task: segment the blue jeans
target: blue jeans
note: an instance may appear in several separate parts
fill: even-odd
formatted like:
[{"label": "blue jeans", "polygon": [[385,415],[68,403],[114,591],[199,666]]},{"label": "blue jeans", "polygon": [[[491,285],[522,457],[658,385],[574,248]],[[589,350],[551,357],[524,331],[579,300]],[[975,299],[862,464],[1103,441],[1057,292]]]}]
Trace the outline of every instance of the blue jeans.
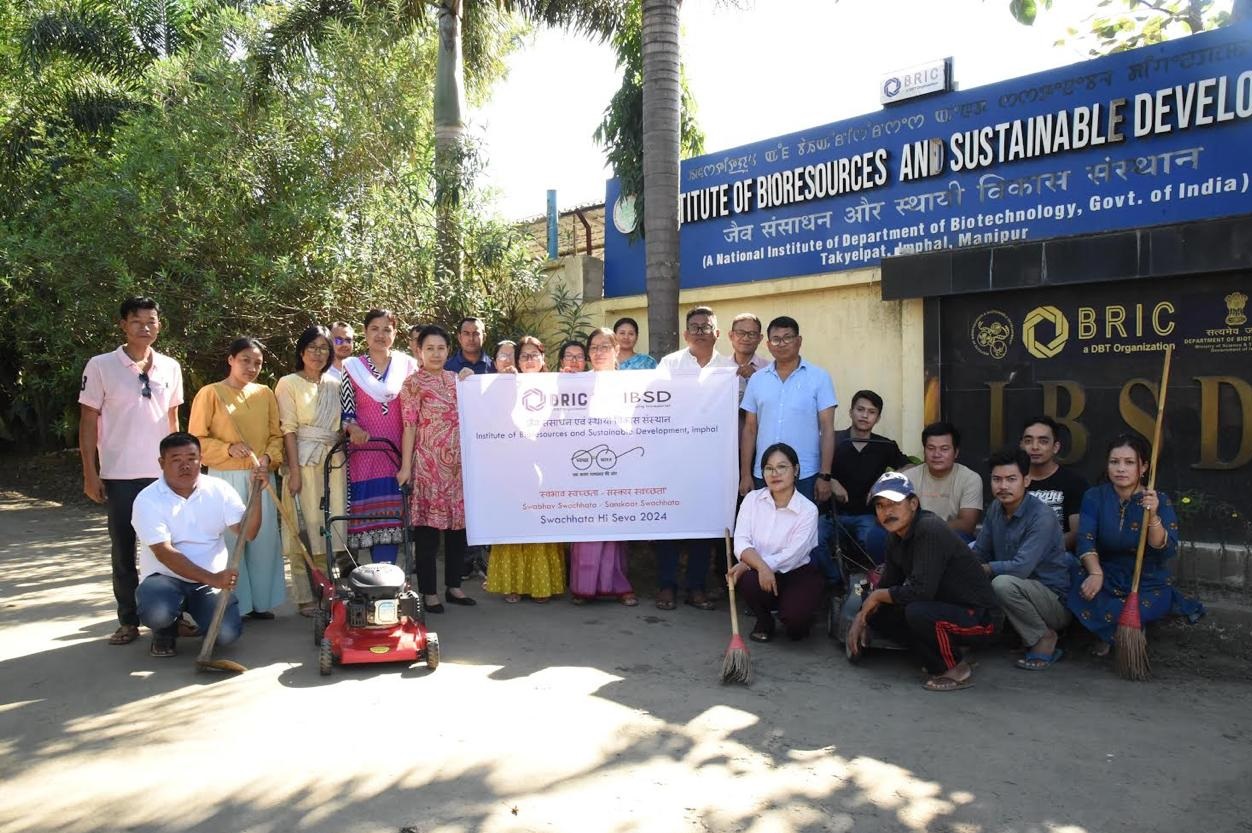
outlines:
[{"label": "blue jeans", "polygon": [[[207,630],[215,609],[219,592],[210,587],[163,574],[154,574],[146,577],[138,586],[136,594],[139,621],[158,637],[173,640],[177,634],[177,622],[185,608],[200,628]],[[217,641],[217,645],[227,645],[237,640],[242,633],[242,622],[236,597],[232,594],[224,615]]]},{"label": "blue jeans", "polygon": [[660,589],[676,590],[678,586],[677,581],[677,570],[680,550],[685,544],[688,554],[685,582],[685,589],[688,593],[705,591],[712,549],[718,542],[714,540],[696,539],[694,540],[660,540],[656,542],[658,573],[658,585]]},{"label": "blue jeans", "polygon": [[835,519],[842,535],[855,541],[876,566],[882,564],[885,557],[886,532],[878,523],[875,515],[840,515]]},{"label": "blue jeans", "polygon": [[[827,583],[838,583],[841,577],[831,553],[831,542],[834,536],[834,527],[828,516],[821,514],[819,506],[818,533],[818,546],[810,552],[810,559],[817,566]],[[796,480],[795,487],[798,492],[815,503],[815,485],[818,477],[814,476]],[[755,489],[765,488],[766,484],[762,478],[753,477]]]}]

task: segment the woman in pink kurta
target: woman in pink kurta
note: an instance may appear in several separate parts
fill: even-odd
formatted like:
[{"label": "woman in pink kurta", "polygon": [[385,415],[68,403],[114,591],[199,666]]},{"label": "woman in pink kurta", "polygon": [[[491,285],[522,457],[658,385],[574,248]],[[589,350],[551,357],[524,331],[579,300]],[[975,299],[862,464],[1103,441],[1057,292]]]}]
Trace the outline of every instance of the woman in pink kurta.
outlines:
[{"label": "woman in pink kurta", "polygon": [[404,427],[401,469],[397,475],[398,483],[412,483],[410,521],[414,528],[419,590],[425,595],[426,611],[433,613],[445,612],[437,591],[436,555],[440,532],[443,532],[445,556],[444,574],[448,603],[471,606],[477,603],[460,589],[466,542],[464,499],[462,482],[456,374],[443,369],[448,353],[449,335],[439,326],[426,326],[417,335],[420,367],[404,381],[399,396]]},{"label": "woman in pink kurta", "polygon": [[[616,597],[623,605],[636,606],[638,600],[626,575],[627,543],[620,541],[606,542],[578,542],[571,545],[569,585],[574,604],[582,604],[599,596]],[[606,328],[598,328],[588,337],[585,350],[578,343],[568,343],[562,347],[560,358],[562,371],[571,372],[578,354],[590,359],[592,370],[596,372],[608,372],[616,369],[617,341],[613,331]],[[571,371],[566,371],[568,358]]]}]

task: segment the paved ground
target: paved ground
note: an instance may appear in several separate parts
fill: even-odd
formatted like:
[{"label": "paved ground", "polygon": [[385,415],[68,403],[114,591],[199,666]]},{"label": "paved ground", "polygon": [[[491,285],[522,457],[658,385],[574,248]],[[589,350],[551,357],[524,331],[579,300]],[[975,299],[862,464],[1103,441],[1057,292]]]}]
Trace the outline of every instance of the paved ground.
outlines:
[{"label": "paved ground", "polygon": [[860,667],[847,666],[824,636],[800,645],[756,646],[751,654],[758,681],[749,689],[718,686],[717,671],[728,636],[725,612],[630,610],[615,604],[506,606],[497,600],[432,618],[442,639],[445,662],[437,672],[389,667],[342,669],[320,678],[306,621],[291,614],[251,626],[231,656],[252,669],[238,677],[196,674],[192,661],[199,642],[185,640],[175,660],[149,659],[145,641],[121,648],[103,643],[114,627],[102,516],[83,510],[12,498],[0,503],[0,833],[106,831],[374,833],[480,831],[914,831],[979,833],[1252,831],[1252,691],[1238,668],[1208,680],[1169,665],[1153,684],[1126,684],[1093,660],[1074,658],[1041,675],[1014,670],[1002,650],[982,654],[976,688],[952,695],[922,692],[915,664],[898,655],[879,656]]}]

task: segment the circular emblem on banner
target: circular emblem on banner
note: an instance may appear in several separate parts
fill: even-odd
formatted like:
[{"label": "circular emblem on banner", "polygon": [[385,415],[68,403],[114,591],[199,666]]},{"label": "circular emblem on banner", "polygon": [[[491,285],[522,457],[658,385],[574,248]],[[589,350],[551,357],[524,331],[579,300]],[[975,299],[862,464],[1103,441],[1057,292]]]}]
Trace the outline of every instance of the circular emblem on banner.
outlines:
[{"label": "circular emblem on banner", "polygon": [[970,331],[971,343],[979,353],[998,360],[1004,358],[1013,342],[1014,328],[1011,319],[1001,310],[988,310],[979,315],[972,323]]},{"label": "circular emblem on banner", "polygon": [[884,82],[883,89],[884,93],[887,97],[892,98],[899,94],[901,87],[901,80],[897,77],[891,77]]},{"label": "circular emblem on banner", "polygon": [[631,195],[620,195],[614,204],[612,211],[613,222],[616,229],[623,234],[630,234],[637,227],[638,219],[635,207],[635,197]]},{"label": "circular emblem on banner", "polygon": [[1025,317],[1022,327],[1022,342],[1030,354],[1039,358],[1051,358],[1059,354],[1067,342],[1069,334],[1069,327],[1067,317],[1056,306],[1046,305],[1032,309]]}]

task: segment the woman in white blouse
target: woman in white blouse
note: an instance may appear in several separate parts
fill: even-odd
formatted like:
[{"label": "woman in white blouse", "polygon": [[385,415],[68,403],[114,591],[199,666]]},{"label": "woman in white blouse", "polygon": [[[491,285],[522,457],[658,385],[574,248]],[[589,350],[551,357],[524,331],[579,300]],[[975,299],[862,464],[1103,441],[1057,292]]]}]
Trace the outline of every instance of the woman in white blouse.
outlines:
[{"label": "woman in white blouse", "polygon": [[809,555],[817,545],[818,508],[795,489],[799,468],[797,452],[787,444],[777,442],[762,453],[762,467],[767,488],[752,491],[744,498],[738,516],[734,539],[734,551],[738,561],[728,573],[745,605],[757,618],[749,638],[758,642],[768,642],[773,638],[775,629],[775,609],[789,639],[798,640],[807,636],[823,590],[823,578]]}]

